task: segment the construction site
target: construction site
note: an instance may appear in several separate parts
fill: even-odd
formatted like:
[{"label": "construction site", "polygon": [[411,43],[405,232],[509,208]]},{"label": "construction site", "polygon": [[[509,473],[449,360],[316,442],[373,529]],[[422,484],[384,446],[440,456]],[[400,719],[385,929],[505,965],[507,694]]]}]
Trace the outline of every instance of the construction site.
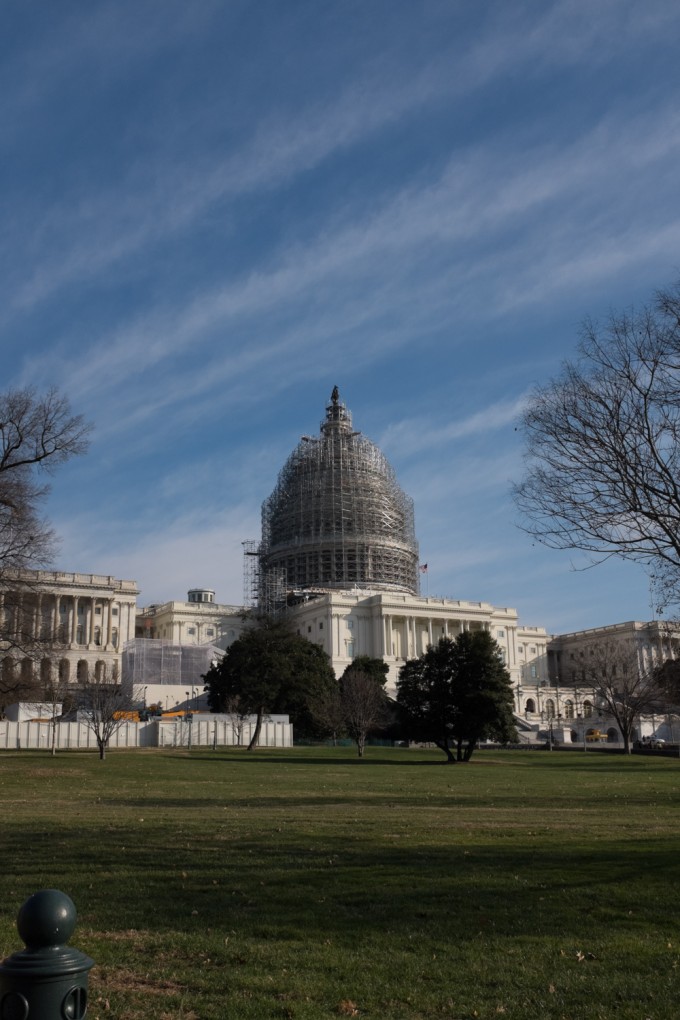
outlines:
[{"label": "construction site", "polygon": [[335,386],[318,436],[303,436],[279,473],[275,488],[262,507],[262,542],[245,542],[245,602],[270,612],[313,591],[365,589],[419,594],[418,547],[415,535],[413,501],[399,486],[394,472],[380,448],[352,427],[352,416],[343,403]]}]

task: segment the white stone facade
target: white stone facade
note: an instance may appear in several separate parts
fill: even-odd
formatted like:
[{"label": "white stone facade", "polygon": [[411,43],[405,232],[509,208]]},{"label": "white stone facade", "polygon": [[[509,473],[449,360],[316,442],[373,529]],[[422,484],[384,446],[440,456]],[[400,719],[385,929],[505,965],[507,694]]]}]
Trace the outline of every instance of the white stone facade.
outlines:
[{"label": "white stone facade", "polygon": [[123,644],[134,636],[137,590],[136,582],[103,575],[39,570],[25,572],[12,578],[0,592],[0,654],[4,680],[10,681],[20,670],[23,679],[35,678],[45,686],[57,676],[66,683],[75,683],[95,675],[109,680],[120,676],[120,657]]},{"label": "white stone facade", "polygon": [[547,632],[542,628],[519,627],[516,610],[480,602],[470,602],[397,593],[361,591],[349,592],[335,591],[314,593],[288,610],[294,629],[303,636],[319,644],[330,656],[336,675],[340,676],[356,655],[368,655],[384,659],[388,666],[387,690],[394,696],[399,670],[407,659],[417,658],[442,637],[455,637],[465,630],[487,630],[499,644],[514,684],[521,683],[525,673],[535,673],[539,681],[547,679]]},{"label": "white stone facade", "polygon": [[174,645],[194,645],[213,644],[225,649],[236,640],[247,626],[242,617],[243,607],[214,603],[214,592],[207,589],[191,589],[187,601],[170,601],[138,609],[135,633],[136,638],[163,639]]}]

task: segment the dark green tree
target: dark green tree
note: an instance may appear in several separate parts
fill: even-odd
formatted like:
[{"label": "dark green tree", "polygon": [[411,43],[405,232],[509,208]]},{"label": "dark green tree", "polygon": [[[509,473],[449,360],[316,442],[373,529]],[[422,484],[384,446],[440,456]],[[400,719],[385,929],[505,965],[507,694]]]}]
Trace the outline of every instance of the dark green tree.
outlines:
[{"label": "dark green tree", "polygon": [[410,660],[402,667],[397,685],[397,703],[405,711],[407,731],[411,739],[432,742],[446,754],[448,761],[468,761],[480,739],[496,739],[503,742],[516,737],[513,715],[513,699],[510,678],[499,647],[486,630],[461,633],[455,640],[443,638],[418,659]]},{"label": "dark green tree", "polygon": [[389,668],[382,658],[365,655],[357,655],[346,668],[343,674],[343,677],[352,672],[359,672],[373,679],[384,688],[386,682]]},{"label": "dark green tree", "polygon": [[289,714],[298,734],[314,734],[316,726],[311,706],[313,700],[336,683],[329,657],[319,646],[294,633],[281,621],[262,620],[259,626],[247,631],[229,647],[224,658],[203,676],[211,712],[229,712],[237,702],[240,713],[257,715],[256,728],[247,750],[251,750],[258,742],[264,715],[283,711]]}]

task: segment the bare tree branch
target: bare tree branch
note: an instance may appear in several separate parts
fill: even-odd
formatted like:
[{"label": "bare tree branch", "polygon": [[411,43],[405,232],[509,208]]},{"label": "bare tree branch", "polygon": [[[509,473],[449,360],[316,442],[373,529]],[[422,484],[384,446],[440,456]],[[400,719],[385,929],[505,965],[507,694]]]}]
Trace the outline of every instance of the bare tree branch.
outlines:
[{"label": "bare tree branch", "polygon": [[613,315],[603,329],[591,321],[584,324],[577,362],[566,362],[559,377],[536,389],[521,420],[526,444],[527,474],[514,491],[524,529],[550,548],[582,550],[602,559],[614,555],[640,562],[652,573],[662,602],[680,601],[680,283],[675,289],[659,294],[654,307],[635,314]]}]

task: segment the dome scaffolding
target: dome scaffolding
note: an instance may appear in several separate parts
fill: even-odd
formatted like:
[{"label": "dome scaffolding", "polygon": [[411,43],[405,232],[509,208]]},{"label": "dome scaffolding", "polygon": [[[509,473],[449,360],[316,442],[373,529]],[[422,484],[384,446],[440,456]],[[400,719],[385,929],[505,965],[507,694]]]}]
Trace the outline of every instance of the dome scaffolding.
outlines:
[{"label": "dome scaffolding", "polygon": [[394,590],[418,595],[418,548],[415,536],[413,502],[400,487],[386,457],[375,444],[353,429],[351,415],[343,403],[335,386],[318,436],[304,436],[279,473],[275,488],[262,507],[262,538],[258,552],[258,599],[260,607],[269,612],[297,591],[349,589]]}]

